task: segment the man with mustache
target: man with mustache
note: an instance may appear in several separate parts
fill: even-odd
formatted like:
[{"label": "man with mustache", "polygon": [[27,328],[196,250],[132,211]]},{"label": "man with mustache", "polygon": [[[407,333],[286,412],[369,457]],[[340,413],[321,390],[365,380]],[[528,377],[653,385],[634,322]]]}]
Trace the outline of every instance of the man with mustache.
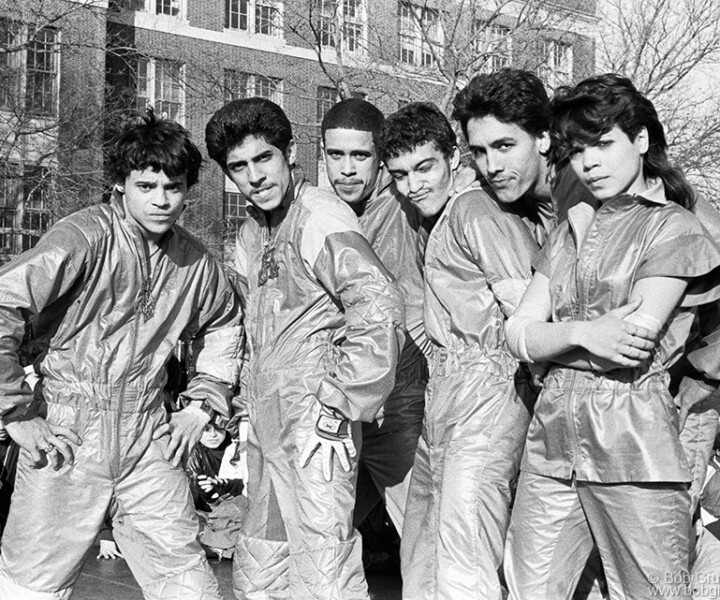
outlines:
[{"label": "man with mustache", "polygon": [[[535,237],[542,243],[549,226],[566,217],[568,208],[581,201],[587,192],[569,169],[561,169],[556,173],[551,172],[547,158],[551,148],[544,140],[550,123],[549,99],[543,84],[534,74],[519,69],[503,69],[494,73],[478,75],[455,97],[453,117],[461,123],[477,169],[497,197],[518,201],[528,207],[537,206],[536,224],[543,224]],[[694,474],[691,496],[696,507],[707,464],[712,454],[718,417],[718,381],[720,377],[720,307],[715,303],[700,308],[693,334],[688,342],[686,355],[672,368],[673,387],[677,392],[675,399],[680,412],[681,438]],[[706,229],[717,238],[720,231],[720,214],[701,196],[697,196],[694,212],[700,217]],[[598,556],[593,555],[578,587],[578,596],[589,593],[595,575],[602,577]]]},{"label": "man with mustache", "polygon": [[250,202],[248,219],[238,231],[236,265],[247,307],[246,325],[249,359],[242,365],[251,430],[248,442],[248,481],[249,511],[235,551],[234,585],[237,597],[252,599],[268,598],[369,600],[361,559],[361,543],[352,523],[361,421],[371,422],[394,385],[398,356],[403,344],[404,311],[399,289],[362,234],[356,215],[332,193],[309,185],[293,170],[296,152],[290,121],[279,106],[261,97],[229,102],[215,113],[205,129],[208,153]]},{"label": "man with mustache", "polygon": [[[422,320],[423,279],[422,262],[427,233],[422,226],[422,218],[412,205],[394,189],[390,178],[382,168],[377,148],[378,139],[384,123],[384,116],[374,105],[362,99],[353,98],[340,101],[327,112],[321,124],[323,145],[328,177],[337,196],[352,208],[359,220],[364,233],[378,257],[396,279],[404,298],[406,318],[406,339],[399,362],[395,386],[374,421],[363,425],[363,441],[360,460],[386,504],[387,510],[398,532],[402,532],[408,484],[418,439],[421,433],[425,388],[428,379],[427,364],[428,343]],[[359,525],[373,507],[378,495],[358,493],[355,509],[354,522]]]},{"label": "man with mustache", "polygon": [[406,197],[431,227],[425,254],[424,325],[432,345],[423,429],[414,461],[401,547],[403,597],[412,600],[436,598],[502,598],[498,573],[509,516],[511,485],[518,469],[533,398],[527,374],[511,356],[504,342],[504,322],[517,304],[530,277],[530,262],[539,247],[520,207],[496,199],[477,188],[455,195],[452,191],[460,157],[454,132],[448,120],[436,106],[428,103],[410,103],[386,119],[380,143],[380,153],[399,193]]}]

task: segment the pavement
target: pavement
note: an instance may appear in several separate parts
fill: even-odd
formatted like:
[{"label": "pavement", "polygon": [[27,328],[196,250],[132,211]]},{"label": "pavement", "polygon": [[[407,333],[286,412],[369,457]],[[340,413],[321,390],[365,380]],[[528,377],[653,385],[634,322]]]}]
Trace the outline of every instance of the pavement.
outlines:
[{"label": "pavement", "polygon": [[[88,552],[71,600],[143,600],[142,593],[125,561],[121,559],[107,560],[96,560],[97,546]],[[401,600],[401,581],[399,575],[369,575],[368,580],[371,600]],[[228,560],[220,562],[211,559],[210,563],[216,574],[223,594],[226,600],[234,600],[232,589],[232,562]]]}]

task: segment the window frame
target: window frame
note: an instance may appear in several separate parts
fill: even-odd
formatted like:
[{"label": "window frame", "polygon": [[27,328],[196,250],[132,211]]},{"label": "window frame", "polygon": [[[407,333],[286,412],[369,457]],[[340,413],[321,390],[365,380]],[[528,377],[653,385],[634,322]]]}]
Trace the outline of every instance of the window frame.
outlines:
[{"label": "window frame", "polygon": [[[552,89],[571,83],[574,69],[574,47],[572,42],[566,40],[555,38],[544,38],[540,41],[541,45],[541,55],[543,59],[537,70],[538,76],[548,88]],[[564,51],[565,56],[559,56]]]},{"label": "window frame", "polygon": [[[185,63],[171,59],[141,56],[136,59],[135,75],[136,81],[136,94],[135,107],[141,111],[149,106],[153,107],[158,117],[171,119],[184,126],[186,115],[186,98],[184,86],[185,76]],[[164,77],[166,67],[172,67],[177,69],[177,75],[168,79]],[[177,106],[177,114],[173,115],[169,112],[163,110],[166,104],[168,107]],[[171,96],[169,100],[163,90],[171,89]],[[141,76],[141,65],[145,65],[145,74]],[[177,92],[177,98],[172,98],[172,91]],[[142,86],[140,82],[146,82]]]},{"label": "window frame", "polygon": [[[236,31],[279,38],[283,38],[283,3],[279,0],[225,0],[224,19],[224,29],[230,31]],[[268,18],[261,15],[264,8],[272,15]]]},{"label": "window frame", "polygon": [[[61,31],[51,26],[46,26],[35,31],[31,39],[28,25],[16,20],[2,17],[0,31],[8,35],[0,42],[8,46],[12,43],[17,51],[4,53],[4,66],[11,70],[0,99],[0,111],[20,112],[36,119],[56,119],[59,113],[59,92],[61,65],[60,40]],[[45,37],[40,40],[40,36],[51,36],[50,41]]]},{"label": "window frame", "polygon": [[485,55],[486,59],[480,67],[480,71],[484,73],[490,73],[506,67],[511,67],[513,62],[513,56],[512,31],[511,27],[502,24],[481,19],[477,19],[473,22],[474,34],[474,49],[476,55],[481,54]]},{"label": "window frame", "polygon": [[[145,0],[144,11],[159,17],[186,20],[187,18],[187,0]],[[165,5],[169,11],[170,12],[165,12]],[[173,14],[173,6],[177,7]]]},{"label": "window frame", "polygon": [[337,32],[342,32],[342,51],[352,54],[365,53],[367,48],[367,31],[368,19],[367,0],[319,0],[319,36],[318,43],[322,48],[337,49]]},{"label": "window frame", "polygon": [[50,196],[53,183],[53,175],[50,167],[39,165],[26,165],[22,167],[15,163],[9,163],[0,169],[0,212],[4,226],[0,227],[0,258],[8,258],[32,248],[40,238],[52,225],[51,201]]},{"label": "window frame", "polygon": [[410,1],[403,0],[398,3],[398,19],[399,57],[400,63],[422,69],[430,69],[437,68],[438,62],[442,61],[444,53],[444,36],[440,14],[437,9],[417,5]]},{"label": "window frame", "polygon": [[248,218],[247,209],[248,202],[246,198],[236,187],[232,182],[228,183],[228,179],[226,177],[225,187],[223,195],[223,222],[226,232],[231,235],[235,234],[244,221]]},{"label": "window frame", "polygon": [[[257,96],[269,99],[282,107],[283,105],[283,92],[284,84],[283,79],[234,69],[226,68],[224,71],[224,101],[228,102],[235,99],[247,98]],[[270,94],[259,93],[266,84],[273,88]],[[244,89],[240,90],[233,84],[243,80]],[[232,82],[228,81],[233,78]]]}]

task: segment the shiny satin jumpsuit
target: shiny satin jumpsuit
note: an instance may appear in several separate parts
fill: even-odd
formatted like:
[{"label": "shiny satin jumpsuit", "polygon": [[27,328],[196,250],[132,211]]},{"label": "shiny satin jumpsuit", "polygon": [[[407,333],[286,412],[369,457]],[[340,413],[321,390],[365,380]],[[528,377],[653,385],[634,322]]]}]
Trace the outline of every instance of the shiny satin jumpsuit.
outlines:
[{"label": "shiny satin jumpsuit", "polygon": [[187,399],[207,399],[220,414],[229,418],[231,393],[236,382],[241,341],[241,304],[220,266],[193,236],[176,224],[167,235],[152,266],[140,232],[124,216],[121,204],[115,199],[111,204],[91,207],[65,218],[48,231],[34,248],[0,269],[0,407],[11,418],[31,401],[31,391],[22,385],[23,373],[16,354],[28,321],[39,336],[49,336],[49,348],[41,366],[48,422],[72,428],[82,440],[73,463],[55,471],[50,466],[34,469],[28,450],[20,451],[16,485],[0,558],[0,599],[49,600],[69,598],[86,554],[108,514],[112,517],[114,537],[147,599],[221,599],[215,577],[196,538],[198,526],[186,474],[163,458],[164,439],[152,441],[153,431],[167,419],[162,392],[166,378],[165,365],[179,340],[195,341],[197,376],[192,379],[185,394]]},{"label": "shiny satin jumpsuit", "polygon": [[298,460],[315,426],[321,403],[334,408],[353,422],[354,439],[360,440],[359,421],[372,422],[394,385],[397,362],[404,339],[404,309],[399,289],[368,243],[352,210],[329,192],[305,184],[296,177],[295,186],[289,189],[281,207],[269,214],[254,209],[238,233],[236,267],[242,281],[247,307],[248,362],[243,365],[251,433],[248,442],[248,485],[249,511],[234,554],[234,587],[237,597],[251,600],[287,598],[302,599],[367,600],[368,594],[361,559],[361,539],[352,524],[358,458],[346,473],[335,460],[330,483],[324,479],[320,460],[315,456],[305,468]]}]

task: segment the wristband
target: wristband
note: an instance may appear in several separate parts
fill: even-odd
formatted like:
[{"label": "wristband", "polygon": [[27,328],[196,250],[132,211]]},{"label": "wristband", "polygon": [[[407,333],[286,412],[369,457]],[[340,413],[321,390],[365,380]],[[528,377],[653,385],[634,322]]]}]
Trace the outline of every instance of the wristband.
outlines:
[{"label": "wristband", "polygon": [[349,434],[349,420],[336,411],[328,407],[323,405],[315,427],[317,434],[321,437],[329,440],[338,441],[346,439]]},{"label": "wristband", "polygon": [[193,401],[189,404],[187,406],[195,407],[210,417],[208,424],[215,425],[218,414],[212,407],[208,401],[209,400],[205,399],[201,401]]}]

